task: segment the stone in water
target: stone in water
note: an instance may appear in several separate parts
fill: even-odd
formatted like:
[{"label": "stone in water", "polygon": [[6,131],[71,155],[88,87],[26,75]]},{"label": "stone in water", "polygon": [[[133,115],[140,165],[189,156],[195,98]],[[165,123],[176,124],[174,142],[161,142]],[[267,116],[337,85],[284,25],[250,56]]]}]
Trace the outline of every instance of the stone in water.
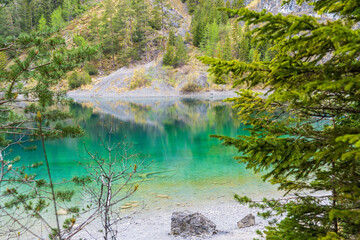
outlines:
[{"label": "stone in water", "polygon": [[67,215],[68,213],[69,212],[65,209],[61,209],[57,211],[57,214],[60,215]]}]

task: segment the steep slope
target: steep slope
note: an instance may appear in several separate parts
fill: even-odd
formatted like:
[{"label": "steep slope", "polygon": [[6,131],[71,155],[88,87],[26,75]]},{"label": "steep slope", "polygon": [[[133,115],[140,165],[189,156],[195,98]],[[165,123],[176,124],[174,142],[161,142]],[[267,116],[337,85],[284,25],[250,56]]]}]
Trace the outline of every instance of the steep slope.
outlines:
[{"label": "steep slope", "polygon": [[[188,42],[187,47],[190,51],[190,60],[188,64],[182,67],[175,69],[163,66],[162,61],[163,54],[165,50],[161,44],[154,47],[141,55],[137,61],[132,61],[130,65],[119,68],[113,72],[109,71],[103,76],[99,76],[93,80],[92,84],[84,86],[79,89],[69,92],[69,96],[76,97],[84,97],[88,96],[99,97],[138,96],[170,96],[182,94],[182,89],[190,83],[200,86],[196,90],[220,90],[222,91],[231,89],[231,81],[226,85],[218,85],[214,84],[214,79],[210,79],[206,71],[208,68],[197,60],[195,56],[205,54]],[[188,2],[184,4],[181,0],[169,0],[167,5],[162,10],[167,19],[168,27],[155,33],[154,37],[159,36],[166,41],[171,28],[177,35],[185,37],[186,33],[191,31],[192,18],[195,16],[189,14],[187,6]],[[264,9],[275,14],[311,14],[315,15],[311,6],[304,4],[301,6],[296,5],[295,0],[290,1],[290,3],[283,6],[282,1],[276,0],[253,0],[248,2],[246,7],[253,10],[260,11]],[[67,33],[83,35],[89,34],[89,23],[94,15],[100,18],[105,13],[104,6],[99,6],[95,7],[82,17],[69,25],[65,30]],[[226,42],[224,40],[219,42],[217,47],[220,51],[224,51]],[[111,59],[107,58],[100,60],[108,66],[110,65]],[[228,29],[226,33],[230,35],[237,34]],[[92,63],[99,68],[99,60]],[[219,32],[218,35],[224,34],[224,32]],[[228,24],[234,24],[231,20]],[[266,57],[264,51],[262,57]],[[256,57],[252,56],[250,61]],[[259,54],[254,52],[250,54]],[[222,35],[221,38],[225,39]]]}]

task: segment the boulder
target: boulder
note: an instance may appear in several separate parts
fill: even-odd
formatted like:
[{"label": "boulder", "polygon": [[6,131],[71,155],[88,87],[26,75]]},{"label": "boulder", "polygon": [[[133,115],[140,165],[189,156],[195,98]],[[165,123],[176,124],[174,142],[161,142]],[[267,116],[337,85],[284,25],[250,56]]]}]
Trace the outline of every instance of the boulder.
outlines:
[{"label": "boulder", "polygon": [[216,226],[213,222],[200,213],[193,213],[186,211],[182,212],[173,212],[171,219],[171,233],[169,234],[175,235],[179,235],[184,237],[195,236],[210,236],[217,233]]},{"label": "boulder", "polygon": [[249,227],[255,225],[255,216],[251,214],[248,215],[244,217],[244,218],[237,222],[238,228],[242,228]]}]

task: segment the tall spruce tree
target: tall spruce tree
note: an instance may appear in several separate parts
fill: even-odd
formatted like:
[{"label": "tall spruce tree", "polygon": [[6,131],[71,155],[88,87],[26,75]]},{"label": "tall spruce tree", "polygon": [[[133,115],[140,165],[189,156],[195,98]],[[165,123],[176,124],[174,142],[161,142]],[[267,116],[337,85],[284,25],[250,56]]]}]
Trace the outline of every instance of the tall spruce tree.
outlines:
[{"label": "tall spruce tree", "polygon": [[187,62],[189,58],[187,49],[184,43],[184,42],[183,38],[179,35],[176,40],[176,46],[175,61],[175,65],[176,67],[180,67],[187,63]]},{"label": "tall spruce tree", "polygon": [[166,47],[166,51],[163,58],[163,64],[169,66],[175,66],[176,62],[175,61],[175,47],[173,46],[168,42]]},{"label": "tall spruce tree", "polygon": [[[276,54],[272,61],[247,63],[238,61],[223,61],[202,56],[203,62],[211,65],[210,71],[217,76],[231,73],[238,78],[234,85],[247,84],[249,89],[242,90],[237,98],[229,99],[239,112],[239,117],[249,128],[250,135],[237,138],[218,136],[227,145],[235,146],[242,154],[237,159],[256,172],[263,171],[263,179],[279,186],[287,194],[292,193],[296,196],[254,202],[247,197],[235,196],[241,202],[265,209],[260,215],[268,219],[277,214],[283,217],[273,219],[264,232],[267,239],[287,239],[292,240],[315,239],[358,239],[360,235],[360,96],[360,30],[356,27],[360,21],[360,2],[344,0],[298,0],[299,5],[311,2],[318,14],[330,13],[339,16],[335,19],[324,22],[313,16],[277,15],[275,16],[265,11],[257,12],[246,9],[228,11],[239,16],[239,21],[244,21],[254,27],[250,34],[257,44],[272,44]],[[267,88],[266,98],[250,90],[258,86]]]},{"label": "tall spruce tree", "polygon": [[223,52],[222,59],[225,60],[229,61],[232,60],[232,54],[230,38],[228,35],[225,38],[224,47]]},{"label": "tall spruce tree", "polygon": [[102,24],[103,46],[104,52],[105,54],[109,54],[111,55],[112,63],[112,68],[115,68],[116,64],[115,59],[115,55],[117,50],[119,46],[114,24],[115,22],[114,18],[115,14],[115,9],[111,0],[106,0],[104,4],[105,4],[105,9],[104,13],[102,17]]},{"label": "tall spruce tree", "polygon": [[38,31],[41,31],[39,32],[46,30],[47,26],[47,23],[45,18],[44,15],[42,15],[39,21],[38,27]]},{"label": "tall spruce tree", "polygon": [[60,28],[64,26],[65,22],[62,15],[62,8],[59,6],[51,15],[51,26],[54,28]]}]

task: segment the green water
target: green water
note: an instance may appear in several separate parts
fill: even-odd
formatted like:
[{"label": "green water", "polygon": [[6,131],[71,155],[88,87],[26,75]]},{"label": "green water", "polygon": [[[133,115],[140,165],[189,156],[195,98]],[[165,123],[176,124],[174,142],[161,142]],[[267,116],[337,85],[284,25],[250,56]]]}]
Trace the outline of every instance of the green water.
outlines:
[{"label": "green water", "polygon": [[[89,156],[84,152],[84,146],[94,152],[105,153],[100,145],[100,138],[107,138],[107,127],[111,121],[116,129],[112,137],[112,141],[126,141],[133,144],[134,150],[151,155],[147,162],[151,164],[144,172],[162,172],[147,177],[145,182],[141,183],[139,192],[133,197],[138,200],[147,199],[157,201],[155,198],[157,194],[172,196],[170,201],[196,201],[210,199],[219,196],[225,196],[231,198],[234,193],[246,194],[252,196],[271,195],[275,192],[275,188],[261,181],[259,176],[255,175],[242,164],[232,158],[238,154],[234,148],[223,146],[218,139],[210,138],[211,134],[234,136],[248,134],[238,120],[230,105],[221,101],[193,99],[126,99],[117,101],[99,100],[84,100],[70,106],[70,110],[75,116],[73,122],[80,125],[86,132],[85,137],[74,139],[64,139],[47,141],[46,146],[53,176],[56,181],[86,174],[85,169],[76,163],[80,161],[86,164]],[[40,149],[32,152],[26,152],[21,154],[23,162],[30,163],[44,159]],[[37,176],[46,178],[45,165],[36,170]]]}]

